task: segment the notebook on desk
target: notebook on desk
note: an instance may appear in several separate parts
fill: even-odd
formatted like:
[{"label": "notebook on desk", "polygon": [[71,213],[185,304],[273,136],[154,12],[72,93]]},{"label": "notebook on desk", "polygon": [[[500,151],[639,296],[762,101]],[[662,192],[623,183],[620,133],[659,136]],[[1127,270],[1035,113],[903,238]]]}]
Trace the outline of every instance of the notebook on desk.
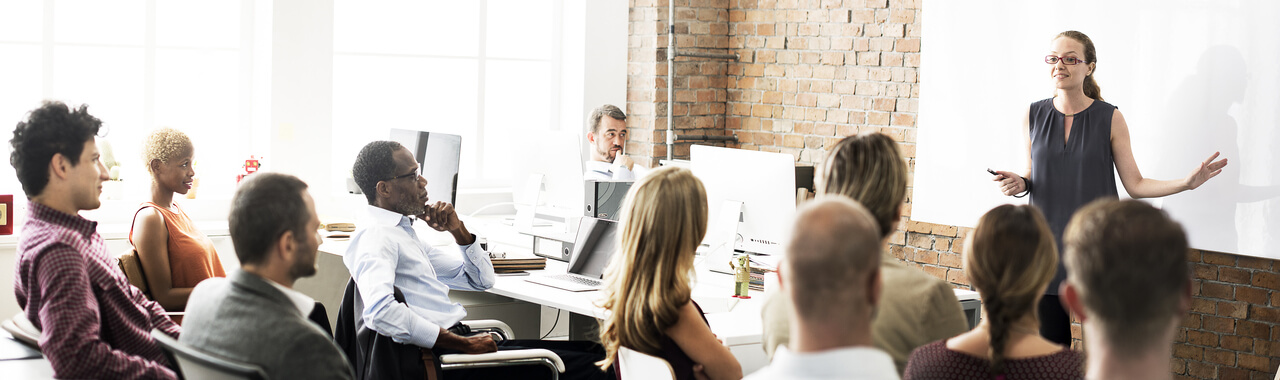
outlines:
[{"label": "notebook on desk", "polygon": [[567,273],[563,274],[539,276],[532,276],[524,280],[530,282],[576,292],[597,290],[602,287],[602,278],[605,269],[617,249],[617,223],[612,221],[588,217],[583,217],[576,236],[573,250],[571,254]]}]

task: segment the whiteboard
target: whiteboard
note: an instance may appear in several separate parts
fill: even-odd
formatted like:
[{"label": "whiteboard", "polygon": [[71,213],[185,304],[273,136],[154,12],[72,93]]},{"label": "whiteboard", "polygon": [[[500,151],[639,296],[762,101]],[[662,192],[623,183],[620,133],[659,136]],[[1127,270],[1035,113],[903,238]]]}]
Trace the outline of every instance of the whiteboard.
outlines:
[{"label": "whiteboard", "polygon": [[[1186,228],[1193,248],[1280,259],[1280,21],[1280,1],[1113,1],[1083,0],[1069,3],[983,0],[965,2],[925,0],[923,11],[917,158],[914,181],[912,219],[928,222],[971,227],[983,213],[996,205],[1026,201],[1001,195],[985,168],[1025,172],[1028,148],[1020,124],[1032,102],[1053,96],[1050,67],[1042,61],[1054,36],[1064,30],[1078,30],[1090,36],[1097,48],[1096,76],[1104,99],[1120,108],[1130,128],[1135,158],[1145,178],[1181,179],[1216,150],[1230,161],[1222,173],[1197,190],[1148,201],[1167,211]],[[1118,194],[1127,195],[1117,178]]]}]

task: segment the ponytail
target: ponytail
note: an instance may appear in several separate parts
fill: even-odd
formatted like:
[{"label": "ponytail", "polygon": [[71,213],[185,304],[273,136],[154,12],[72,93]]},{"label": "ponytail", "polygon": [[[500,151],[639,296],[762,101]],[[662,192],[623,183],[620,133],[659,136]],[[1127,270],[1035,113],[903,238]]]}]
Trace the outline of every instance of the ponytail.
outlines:
[{"label": "ponytail", "polygon": [[1004,307],[1003,302],[998,296],[993,296],[986,306],[988,311],[989,341],[989,355],[991,359],[990,371],[992,375],[1002,375],[1006,373],[1005,363],[1006,359],[1005,354],[1010,336],[1011,326],[1015,319],[1008,307]]},{"label": "ponytail", "polygon": [[1099,101],[1104,100],[1100,93],[1100,88],[1096,81],[1092,73],[1086,77],[1083,86],[1084,93],[1088,97]]},{"label": "ponytail", "polygon": [[1017,331],[1015,325],[1029,320],[1038,321],[1036,306],[1045,288],[1055,275],[1058,261],[1056,247],[1052,234],[1042,214],[1033,206],[1001,205],[989,211],[981,217],[970,237],[972,243],[965,253],[965,269],[973,286],[980,293],[987,316],[986,321],[989,339],[990,373],[998,376],[1007,373],[1008,352],[1010,339]]}]

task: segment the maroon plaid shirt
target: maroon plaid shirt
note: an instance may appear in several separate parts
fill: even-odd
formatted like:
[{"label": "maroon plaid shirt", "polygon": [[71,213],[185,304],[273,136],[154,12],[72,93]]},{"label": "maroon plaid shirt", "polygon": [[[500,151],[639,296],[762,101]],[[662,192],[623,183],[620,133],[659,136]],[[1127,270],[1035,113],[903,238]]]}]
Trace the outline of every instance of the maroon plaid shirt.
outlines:
[{"label": "maroon plaid shirt", "polygon": [[96,231],[97,223],[75,215],[69,215],[35,202],[29,202],[29,214],[19,244],[20,255],[14,289],[19,306],[23,308],[28,319],[41,330],[40,347],[50,362],[57,378],[176,379],[158,344],[149,335],[155,327],[177,338],[181,328],[163,314],[163,309],[130,284],[108,253],[102,237]]}]

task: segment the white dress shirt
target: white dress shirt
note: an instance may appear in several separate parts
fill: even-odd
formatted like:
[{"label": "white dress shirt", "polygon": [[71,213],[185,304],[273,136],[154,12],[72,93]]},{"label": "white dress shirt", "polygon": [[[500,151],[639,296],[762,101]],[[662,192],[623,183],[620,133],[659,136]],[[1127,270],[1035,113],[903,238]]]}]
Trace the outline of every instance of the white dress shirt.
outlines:
[{"label": "white dress shirt", "polygon": [[[363,304],[362,320],[367,327],[398,342],[430,348],[435,345],[440,329],[450,327],[463,319],[467,313],[463,306],[450,300],[449,289],[484,291],[495,284],[495,274],[487,253],[475,244],[459,247],[460,255],[451,249],[438,249],[420,241],[408,217],[398,213],[369,205],[358,220],[357,229],[343,259],[358,287]],[[401,290],[405,298],[405,303],[396,302],[393,297],[393,285]]]},{"label": "white dress shirt", "polygon": [[747,376],[744,380],[785,379],[808,380],[831,379],[855,379],[896,380],[900,379],[892,358],[886,353],[870,346],[850,347],[812,353],[791,353],[786,346],[779,346],[771,364]]},{"label": "white dress shirt", "polygon": [[300,312],[302,316],[306,317],[310,315],[315,306],[315,302],[314,299],[302,293],[290,288],[286,287],[267,278],[263,277],[262,279],[283,293],[294,305]]},{"label": "white dress shirt", "polygon": [[634,167],[634,171],[627,168],[621,164],[615,164],[606,162],[591,160],[587,160],[585,164],[584,180],[590,180],[605,181],[609,180],[618,181],[634,181],[648,173],[646,169],[637,165]]}]

